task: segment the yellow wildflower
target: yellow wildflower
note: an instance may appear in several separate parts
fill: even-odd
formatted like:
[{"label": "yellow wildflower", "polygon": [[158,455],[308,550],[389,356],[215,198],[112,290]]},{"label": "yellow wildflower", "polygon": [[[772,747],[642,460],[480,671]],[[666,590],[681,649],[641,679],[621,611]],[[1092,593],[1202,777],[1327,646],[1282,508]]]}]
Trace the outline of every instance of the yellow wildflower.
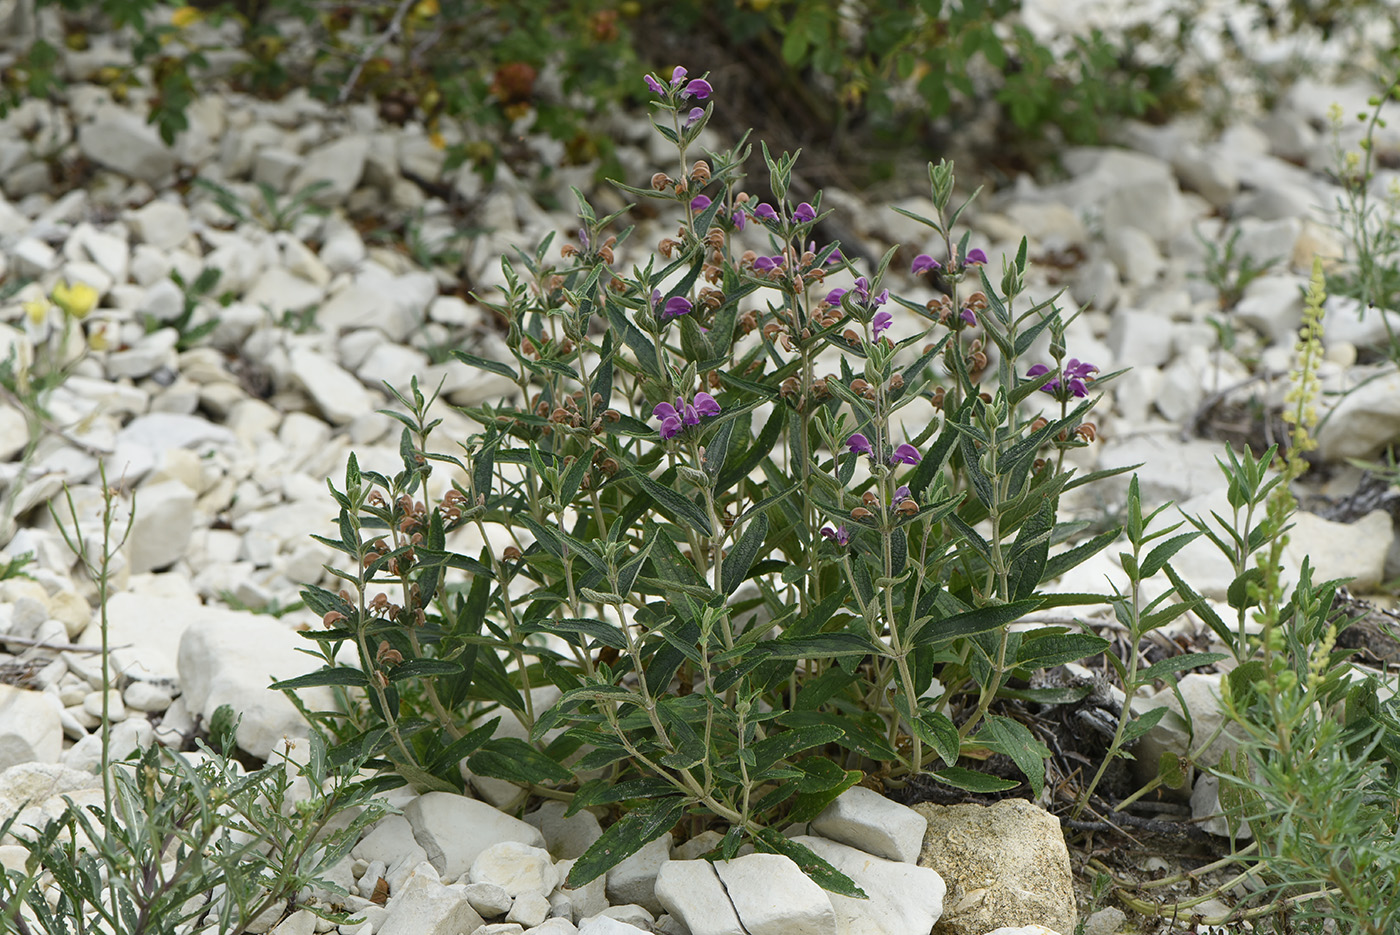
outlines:
[{"label": "yellow wildflower", "polygon": [[172,25],[180,29],[187,28],[199,20],[202,16],[201,12],[193,6],[186,5],[179,7],[172,12],[171,19]]},{"label": "yellow wildflower", "polygon": [[70,284],[65,281],[56,285],[53,289],[51,295],[53,302],[72,318],[82,320],[96,306],[99,296],[96,289],[85,283]]},{"label": "yellow wildflower", "polygon": [[36,326],[41,325],[47,316],[50,308],[50,304],[48,300],[43,298],[24,302],[22,306],[31,323]]},{"label": "yellow wildflower", "polygon": [[88,335],[87,342],[90,349],[97,352],[105,351],[110,347],[110,343],[107,337],[105,325],[99,325]]},{"label": "yellow wildflower", "polygon": [[435,148],[441,150],[446,148],[446,139],[440,131],[432,131],[429,135],[430,144]]}]

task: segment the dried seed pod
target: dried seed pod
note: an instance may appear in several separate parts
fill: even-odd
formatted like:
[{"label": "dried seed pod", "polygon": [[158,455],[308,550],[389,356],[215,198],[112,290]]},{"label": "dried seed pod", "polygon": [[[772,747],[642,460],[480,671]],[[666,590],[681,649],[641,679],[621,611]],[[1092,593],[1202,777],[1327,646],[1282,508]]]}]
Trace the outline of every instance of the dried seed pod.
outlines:
[{"label": "dried seed pod", "polygon": [[1084,422],[1075,430],[1075,434],[1087,442],[1092,442],[1096,440],[1097,434],[1097,430],[1095,424],[1090,422]]},{"label": "dried seed pod", "polygon": [[602,246],[598,252],[599,258],[607,265],[612,265],[615,260],[613,250],[607,246]]},{"label": "dried seed pod", "polygon": [[850,517],[854,520],[861,520],[869,518],[873,515],[871,511],[863,507],[856,507],[850,511]]},{"label": "dried seed pod", "polygon": [[322,622],[324,627],[328,629],[333,628],[337,622],[347,619],[343,613],[333,610],[324,614]]},{"label": "dried seed pod", "polygon": [[1045,418],[1041,417],[1037,417],[1030,425],[1030,429],[1033,433],[1039,431],[1049,424]]},{"label": "dried seed pod", "polygon": [[711,179],[711,172],[710,167],[705,160],[697,160],[692,167],[690,173],[691,179],[703,185]]},{"label": "dried seed pod", "polygon": [[659,253],[666,259],[670,259],[679,243],[675,240],[670,238],[663,238],[659,243],[657,248]]},{"label": "dried seed pod", "polygon": [[610,475],[615,475],[620,468],[619,464],[612,456],[604,459],[600,466],[603,471]]},{"label": "dried seed pod", "polygon": [[946,388],[939,386],[934,389],[930,395],[930,402],[935,409],[942,410],[946,395]]},{"label": "dried seed pod", "polygon": [[858,394],[863,394],[871,386],[868,382],[861,378],[857,378],[851,382],[850,387],[852,391]]},{"label": "dried seed pod", "polygon": [[919,509],[918,504],[912,499],[905,499],[899,503],[897,508],[902,515],[907,516],[912,516],[918,513]]},{"label": "dried seed pod", "polygon": [[621,419],[621,414],[618,410],[611,408],[603,411],[603,418],[610,423],[617,423]]},{"label": "dried seed pod", "polygon": [[874,506],[878,501],[878,496],[872,491],[867,491],[862,496],[862,503],[867,507]]},{"label": "dried seed pod", "polygon": [[719,389],[721,385],[721,378],[717,371],[711,370],[706,377],[706,384],[712,389]]},{"label": "dried seed pod", "polygon": [[770,322],[763,327],[763,335],[766,340],[771,341],[775,340],[779,334],[783,333],[782,326],[774,322]]},{"label": "dried seed pod", "polygon": [[850,345],[858,345],[861,341],[859,334],[852,329],[847,328],[843,333],[843,337]]},{"label": "dried seed pod", "polygon": [[580,253],[579,249],[576,245],[569,243],[564,243],[560,249],[560,255],[563,257],[568,258],[576,256]]},{"label": "dried seed pod", "polygon": [[905,382],[901,373],[894,373],[889,382],[889,387],[893,392],[904,388]]},{"label": "dried seed pod", "polygon": [[502,553],[503,560],[510,561],[515,561],[521,559],[521,552],[516,546],[507,546]]},{"label": "dried seed pod", "polygon": [[650,184],[654,191],[662,191],[672,184],[670,177],[663,172],[657,172],[652,176]]},{"label": "dried seed pod", "polygon": [[796,377],[788,377],[781,382],[780,387],[780,395],[785,398],[795,396],[800,390],[800,383]]}]

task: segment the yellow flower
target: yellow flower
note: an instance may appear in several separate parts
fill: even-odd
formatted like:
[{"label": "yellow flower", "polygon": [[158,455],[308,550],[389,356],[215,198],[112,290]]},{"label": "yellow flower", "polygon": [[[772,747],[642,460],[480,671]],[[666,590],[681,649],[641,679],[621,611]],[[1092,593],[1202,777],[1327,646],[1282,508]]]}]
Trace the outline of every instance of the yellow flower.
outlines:
[{"label": "yellow flower", "polygon": [[171,24],[177,28],[183,29],[188,27],[201,19],[202,15],[200,11],[194,7],[186,5],[178,8],[173,11],[171,17]]},{"label": "yellow flower", "polygon": [[21,305],[31,323],[36,326],[40,325],[44,322],[50,308],[50,302],[46,299],[37,299],[25,302]]},{"label": "yellow flower", "polygon": [[429,134],[430,144],[435,148],[441,150],[446,148],[446,140],[442,133],[438,131],[434,131]]},{"label": "yellow flower", "polygon": [[56,284],[51,294],[52,301],[72,318],[82,320],[96,306],[99,296],[98,291],[91,286],[81,282],[71,285],[66,282]]},{"label": "yellow flower", "polygon": [[99,352],[107,350],[110,345],[106,333],[106,329],[104,325],[100,325],[90,333],[87,340],[88,345],[91,350]]}]

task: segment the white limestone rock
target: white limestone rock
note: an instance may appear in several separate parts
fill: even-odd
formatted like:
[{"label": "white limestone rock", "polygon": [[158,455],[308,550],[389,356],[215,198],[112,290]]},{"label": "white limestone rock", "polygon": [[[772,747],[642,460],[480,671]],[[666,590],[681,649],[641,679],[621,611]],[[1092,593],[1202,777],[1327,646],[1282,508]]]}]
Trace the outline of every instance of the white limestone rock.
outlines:
[{"label": "white limestone rock", "polygon": [[118,107],[110,107],[101,111],[96,119],[78,128],[78,147],[85,157],[107,168],[152,185],[162,183],[171,175],[177,164],[176,157],[160,138],[154,127],[135,112]]},{"label": "white limestone rock", "polygon": [[43,694],[0,683],[0,771],[31,761],[50,763],[57,761],[62,751],[63,732],[58,709],[53,700]]},{"label": "white limestone rock", "polygon": [[421,864],[409,877],[399,892],[393,893],[385,906],[387,915],[375,935],[459,935],[475,932],[485,924],[472,907],[460,888],[442,884],[429,864]]},{"label": "white limestone rock", "polygon": [[659,914],[662,910],[654,892],[655,881],[660,868],[669,860],[673,839],[671,832],[665,832],[616,865],[607,872],[606,890],[608,898],[614,905],[632,903],[643,906],[654,914]]},{"label": "white limestone rock", "polygon": [[327,206],[343,203],[359,183],[363,174],[370,145],[368,137],[357,134],[336,139],[305,154],[303,166],[291,183],[291,192],[297,192],[314,183],[325,182],[330,183],[317,192],[313,199],[316,203]]},{"label": "white limestone rock", "polygon": [[179,481],[172,480],[142,487],[137,495],[139,505],[132,522],[125,549],[131,572],[138,574],[166,567],[183,557],[190,541],[194,525],[195,493]]},{"label": "white limestone rock", "polygon": [[857,848],[875,856],[898,862],[913,863],[918,860],[928,819],[915,811],[863,786],[854,786],[844,792],[811,822],[811,830],[827,839]]},{"label": "white limestone rock", "polygon": [[658,900],[668,913],[684,922],[692,935],[746,935],[731,901],[712,864],[706,860],[672,859],[662,866],[655,880],[655,893]]},{"label": "white limestone rock", "polygon": [[527,893],[537,893],[543,896],[553,891],[559,882],[558,873],[547,850],[513,841],[505,841],[486,848],[473,860],[469,873],[470,883],[492,883],[502,887],[512,898]]},{"label": "white limestone rock", "polygon": [[524,816],[524,821],[540,829],[550,855],[557,860],[576,858],[582,855],[603,833],[597,818],[589,811],[583,810],[570,817],[563,817],[567,808],[566,803],[550,800]]},{"label": "white limestone rock", "polygon": [[837,917],[827,893],[813,881],[789,857],[773,854],[753,853],[727,861],[714,861],[714,870],[725,889],[743,928],[750,935],[837,935]]},{"label": "white limestone rock", "polygon": [[[808,847],[858,885],[868,898],[863,900],[827,893],[838,920],[838,930],[844,935],[881,935],[885,933],[929,931],[942,915],[946,886],[936,870],[917,865],[918,854],[909,862],[889,861],[869,854],[862,850],[814,836],[798,836],[793,840]],[[926,825],[928,819],[919,817]]]},{"label": "white limestone rock", "polygon": [[1350,458],[1373,458],[1382,450],[1400,437],[1400,371],[1392,367],[1362,385],[1356,385],[1336,403],[1327,421],[1318,432],[1319,452],[1326,461],[1340,461]]},{"label": "white limestone rock", "polygon": [[444,879],[457,879],[468,872],[476,858],[489,847],[503,841],[513,841],[539,848],[543,848],[544,840],[539,830],[482,802],[452,793],[433,791],[414,799],[404,810],[404,815],[413,827],[415,838],[427,853],[428,859]]},{"label": "white limestone rock", "polygon": [[367,390],[356,378],[324,355],[305,348],[296,348],[291,351],[290,362],[293,376],[306,391],[323,415],[335,425],[344,425],[375,408],[375,403]]}]

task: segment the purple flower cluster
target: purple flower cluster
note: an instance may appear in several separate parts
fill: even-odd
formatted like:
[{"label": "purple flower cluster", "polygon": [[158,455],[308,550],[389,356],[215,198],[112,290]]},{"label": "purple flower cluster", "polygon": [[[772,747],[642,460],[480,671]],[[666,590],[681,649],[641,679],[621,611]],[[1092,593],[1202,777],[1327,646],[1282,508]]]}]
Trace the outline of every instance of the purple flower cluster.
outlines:
[{"label": "purple flower cluster", "polygon": [[[700,100],[708,98],[713,92],[712,86],[702,78],[693,79],[683,85],[687,76],[687,70],[681,66],[677,66],[672,73],[669,86],[665,85],[652,74],[644,75],[644,81],[649,89],[654,93],[665,96],[678,91],[676,99],[682,101],[692,96]],[[699,117],[692,112],[692,122]]]},{"label": "purple flower cluster", "polygon": [[[911,272],[914,276],[937,271],[942,269],[942,264],[927,254],[918,254],[911,265]],[[964,268],[971,265],[983,265],[987,263],[987,257],[984,251],[979,248],[973,248],[967,252],[959,268]]]},{"label": "purple flower cluster", "polygon": [[702,417],[707,418],[720,414],[721,410],[715,399],[706,392],[695,393],[692,403],[687,403],[683,397],[677,397],[674,405],[667,402],[660,403],[653,409],[653,416],[661,421],[659,432],[662,439],[669,440],[682,432],[687,427],[699,425]]},{"label": "purple flower cluster", "polygon": [[846,526],[843,524],[836,528],[829,526],[825,526],[820,530],[820,534],[840,546],[845,546],[849,544],[850,540],[850,533]]},{"label": "purple flower cluster", "polygon": [[[918,465],[921,460],[921,455],[915,447],[904,442],[896,447],[886,460],[888,465],[892,466],[900,463],[911,465]],[[874,459],[875,453],[872,443],[862,433],[856,433],[847,438],[847,444],[852,454],[865,454]]]},{"label": "purple flower cluster", "polygon": [[[1042,386],[1041,390],[1057,397],[1066,399],[1070,396],[1082,398],[1087,396],[1086,381],[1092,381],[1094,373],[1100,371],[1097,366],[1072,358],[1063,366],[1063,377],[1069,391],[1062,390],[1060,378],[1052,379]],[[1043,364],[1035,364],[1027,370],[1027,377],[1040,376],[1051,372],[1051,368]]]},{"label": "purple flower cluster", "polygon": [[875,296],[870,296],[870,285],[865,276],[857,278],[851,290],[836,288],[829,291],[825,299],[828,305],[835,306],[839,304],[848,291],[854,293],[854,302],[868,311],[885,304],[889,298],[888,288]]}]

